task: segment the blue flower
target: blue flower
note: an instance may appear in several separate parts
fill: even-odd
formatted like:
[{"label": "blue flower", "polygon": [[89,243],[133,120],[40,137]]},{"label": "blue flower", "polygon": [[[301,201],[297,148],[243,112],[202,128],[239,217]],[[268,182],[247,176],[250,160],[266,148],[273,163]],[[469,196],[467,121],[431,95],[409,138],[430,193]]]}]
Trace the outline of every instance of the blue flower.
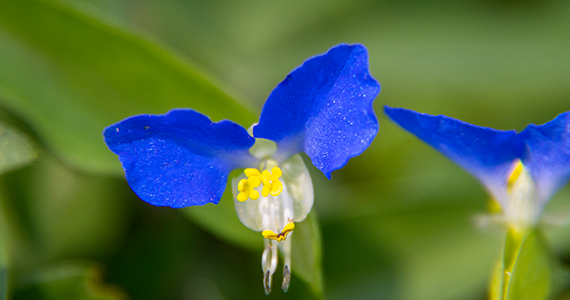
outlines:
[{"label": "blue flower", "polygon": [[519,133],[513,130],[505,131],[477,126],[444,116],[434,116],[400,108],[393,108],[385,106],[385,113],[396,123],[436,149],[480,180],[501,207],[505,221],[511,229],[521,232],[536,226],[544,207],[553,194],[570,180],[570,112],[560,114],[554,120],[539,126],[531,124]]},{"label": "blue flower", "polygon": [[246,169],[239,177],[232,179],[232,189],[237,214],[244,225],[256,231],[261,231],[266,240],[262,261],[266,293],[270,293],[272,276],[277,266],[277,248],[283,251],[285,260],[283,290],[287,291],[290,275],[291,233],[294,229],[294,222],[301,222],[310,212],[313,202],[313,186],[308,172],[298,153],[305,152],[312,162],[329,179],[333,171],[342,168],[349,159],[360,154],[370,145],[378,130],[378,123],[371,104],[380,90],[380,85],[369,73],[367,52],[364,46],[341,44],[330,49],[327,53],[310,58],[288,75],[272,92],[263,107],[259,121],[248,130],[230,121],[212,122],[208,117],[189,109],[175,109],[163,115],[141,115],[130,117],[105,129],[104,135],[108,148],[119,156],[129,185],[141,199],[153,205],[177,208],[220,202],[229,174],[233,169]]}]

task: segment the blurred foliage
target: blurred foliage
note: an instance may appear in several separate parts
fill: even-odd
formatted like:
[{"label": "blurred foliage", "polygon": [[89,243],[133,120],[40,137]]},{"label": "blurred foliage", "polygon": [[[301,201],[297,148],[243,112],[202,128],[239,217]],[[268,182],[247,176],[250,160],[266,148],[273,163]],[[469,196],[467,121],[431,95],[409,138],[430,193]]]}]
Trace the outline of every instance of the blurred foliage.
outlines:
[{"label": "blurred foliage", "polygon": [[32,146],[25,135],[0,122],[0,174],[12,169],[19,167],[28,163],[36,158],[36,154]]},{"label": "blurred foliage", "polygon": [[[382,92],[374,104],[382,127],[371,148],[335,173],[330,181],[313,168],[311,174],[315,188],[315,210],[320,214],[301,223],[293,236],[293,279],[286,295],[276,288],[269,298],[320,298],[322,286],[327,299],[384,299],[405,300],[486,299],[492,271],[504,247],[505,231],[484,215],[487,195],[478,182],[439,154],[390,123],[381,113],[383,104],[454,117],[479,125],[503,129],[522,129],[529,123],[541,124],[570,109],[570,38],[570,2],[561,0],[537,1],[479,0],[475,1],[359,0],[269,1],[175,0],[0,0],[0,159],[9,158],[10,170],[0,163],[0,237],[0,300],[8,292],[9,299],[125,299],[267,299],[263,292],[260,261],[262,238],[239,223],[227,194],[221,204],[177,210],[147,205],[134,195],[120,175],[120,163],[102,142],[102,129],[132,114],[164,113],[173,108],[190,107],[209,115],[213,120],[230,119],[246,127],[253,123],[271,89],[302,61],[341,42],[365,44],[369,48],[371,73],[382,83]],[[545,213],[544,236],[536,246],[521,246],[535,256],[570,263],[570,186],[554,196]],[[570,290],[563,290],[560,299],[569,299]],[[526,269],[537,267],[527,259]]]},{"label": "blurred foliage", "polygon": [[[2,73],[0,79],[4,105],[21,115],[56,152],[70,163],[90,171],[121,173],[115,157],[101,142],[101,132],[108,125],[126,117],[143,113],[161,113],[176,107],[192,107],[207,114],[214,119],[227,118],[236,113],[236,121],[253,120],[247,111],[236,103],[187,63],[161,46],[131,34],[126,30],[98,20],[79,11],[55,1],[3,1],[0,13],[1,38],[0,51]],[[219,105],[207,105],[214,102]]]},{"label": "blurred foliage", "polygon": [[45,267],[40,270],[31,278],[26,290],[18,294],[14,299],[66,299],[89,300],[113,300],[126,299],[126,295],[119,289],[113,286],[100,284],[100,272],[95,264],[84,262],[65,262],[52,267]]}]

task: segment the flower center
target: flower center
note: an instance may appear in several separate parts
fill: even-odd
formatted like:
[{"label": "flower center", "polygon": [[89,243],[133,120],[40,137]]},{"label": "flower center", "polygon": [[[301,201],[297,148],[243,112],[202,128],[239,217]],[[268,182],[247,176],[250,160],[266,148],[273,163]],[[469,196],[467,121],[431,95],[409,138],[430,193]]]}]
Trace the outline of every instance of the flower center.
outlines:
[{"label": "flower center", "polygon": [[287,291],[290,283],[291,275],[291,259],[293,232],[296,226],[293,222],[299,222],[304,220],[311,209],[313,202],[313,188],[309,173],[299,155],[295,155],[283,162],[279,162],[262,151],[263,147],[256,149],[260,162],[257,168],[246,168],[243,173],[232,179],[232,192],[234,196],[234,203],[238,217],[243,224],[249,228],[262,234],[264,246],[262,257],[263,282],[266,294],[271,292],[272,281],[278,265],[279,251],[283,254],[283,279],[281,287],[283,291]]},{"label": "flower center", "polygon": [[264,170],[261,173],[258,169],[252,168],[248,168],[243,171],[247,177],[239,181],[238,188],[239,193],[237,198],[241,203],[248,199],[257,200],[261,194],[255,189],[263,184],[261,195],[266,198],[268,195],[277,196],[283,191],[283,185],[279,180],[282,174],[282,171],[277,165],[270,170]]},{"label": "flower center", "polygon": [[535,184],[528,170],[518,158],[513,163],[512,171],[507,179],[507,185],[506,187],[509,200],[505,209],[505,216],[510,228],[518,232],[522,232],[535,225],[539,215],[539,205],[536,194]]}]

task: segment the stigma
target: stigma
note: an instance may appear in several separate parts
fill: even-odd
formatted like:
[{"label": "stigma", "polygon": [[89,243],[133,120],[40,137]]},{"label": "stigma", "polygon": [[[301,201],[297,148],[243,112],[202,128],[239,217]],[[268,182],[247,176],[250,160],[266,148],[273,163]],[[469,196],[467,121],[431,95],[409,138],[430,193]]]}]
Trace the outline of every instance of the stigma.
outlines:
[{"label": "stigma", "polygon": [[243,171],[247,177],[239,181],[238,188],[239,193],[237,198],[241,203],[249,199],[256,200],[261,196],[257,189],[262,184],[263,186],[260,194],[264,197],[280,195],[283,190],[283,183],[278,179],[282,176],[282,171],[277,165],[270,170],[264,170],[261,172],[255,168],[248,168]]},{"label": "stigma", "polygon": [[284,241],[289,233],[290,233],[294,230],[295,226],[292,219],[288,219],[288,222],[280,233],[276,233],[272,230],[267,229],[262,231],[262,236],[263,234],[264,238],[274,240],[278,242]]}]

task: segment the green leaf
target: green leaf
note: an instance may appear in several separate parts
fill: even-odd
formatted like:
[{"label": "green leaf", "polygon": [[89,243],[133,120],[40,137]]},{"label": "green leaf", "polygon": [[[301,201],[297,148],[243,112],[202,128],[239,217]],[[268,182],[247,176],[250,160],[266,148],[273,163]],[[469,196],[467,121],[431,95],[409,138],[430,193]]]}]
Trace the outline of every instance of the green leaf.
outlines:
[{"label": "green leaf", "polygon": [[128,299],[127,295],[117,286],[107,284],[102,282],[101,267],[96,263],[85,261],[71,261],[53,265],[37,270],[28,280],[24,290],[17,294],[14,299],[65,299],[88,300],[109,300]]},{"label": "green leaf", "polygon": [[489,296],[490,300],[502,300],[503,290],[503,284],[502,286],[504,272],[503,271],[503,259],[500,259],[494,266],[489,289]]},{"label": "green leaf", "polygon": [[124,182],[115,178],[103,177],[77,172],[65,166],[45,150],[40,158],[32,166],[15,171],[2,177],[0,181],[0,198],[7,217],[7,230],[10,239],[9,250],[11,266],[16,270],[29,269],[49,262],[71,257],[99,257],[109,254],[119,244],[125,233],[131,214],[128,203],[123,196],[132,193]]},{"label": "green leaf", "polygon": [[547,299],[552,293],[553,272],[555,271],[552,260],[540,231],[536,229],[531,231],[522,233],[509,230],[506,238],[503,258],[502,263],[495,268],[493,278],[491,284],[491,300],[536,300]]},{"label": "green leaf", "polygon": [[0,123],[0,174],[10,170],[24,165],[33,161],[36,157],[36,153],[27,137],[23,134],[1,122]]},{"label": "green leaf", "polygon": [[5,300],[7,296],[8,290],[8,271],[7,250],[7,236],[6,223],[5,225],[6,219],[0,202],[0,300]]},{"label": "green leaf", "polygon": [[164,113],[173,108],[188,107],[209,115],[214,121],[228,118],[248,127],[255,120],[252,114],[220,89],[208,78],[185,60],[157,42],[144,37],[86,9],[73,8],[57,1],[41,0],[20,1],[0,0],[0,89],[0,96],[5,106],[29,123],[48,146],[69,163],[84,170],[121,174],[119,161],[105,146],[101,133],[105,127],[133,115],[147,113]]},{"label": "green leaf", "polygon": [[7,269],[0,261],[0,300],[5,300],[7,296],[8,287],[7,286]]},{"label": "green leaf", "polygon": [[[243,225],[239,220],[235,211],[231,193],[226,192],[218,205],[209,203],[203,206],[195,207],[189,207],[181,209],[181,212],[197,225],[211,234],[224,241],[252,250],[263,250],[263,237],[260,233],[252,231]],[[227,187],[227,190],[232,188]]]},{"label": "green leaf", "polygon": [[292,272],[297,275],[307,283],[314,294],[321,299],[324,297],[323,290],[322,247],[320,226],[315,211],[312,211],[304,221],[296,224],[296,228],[292,237]]},{"label": "green leaf", "polygon": [[29,215],[28,224],[32,232],[33,244],[33,258],[22,258],[28,261],[43,260],[51,261],[67,257],[90,257],[102,255],[123,238],[128,219],[128,203],[123,197],[125,193],[124,184],[115,178],[102,177],[76,172],[62,164],[51,156],[46,153],[35,163],[34,168],[20,178],[23,189],[27,191],[21,194],[21,199],[12,199],[12,201],[27,201],[25,214]]}]

